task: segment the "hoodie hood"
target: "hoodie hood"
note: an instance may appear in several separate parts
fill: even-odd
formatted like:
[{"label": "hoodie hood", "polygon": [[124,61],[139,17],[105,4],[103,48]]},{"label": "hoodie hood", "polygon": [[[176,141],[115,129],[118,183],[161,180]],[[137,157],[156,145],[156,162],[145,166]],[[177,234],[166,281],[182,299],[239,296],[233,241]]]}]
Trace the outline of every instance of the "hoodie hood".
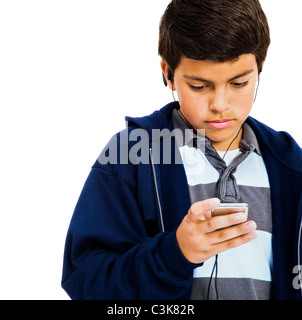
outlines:
[{"label": "hoodie hood", "polygon": [[274,130],[262,123],[251,117],[249,117],[246,122],[251,126],[255,133],[258,139],[260,146],[260,148],[265,149],[269,152],[279,161],[288,168],[296,171],[302,174],[302,149],[288,133],[283,131],[279,132]]},{"label": "hoodie hood", "polygon": [[127,117],[125,118],[128,127],[133,127],[145,129],[151,137],[151,134],[153,129],[167,129],[171,131],[173,130],[172,113],[173,109],[177,109],[180,107],[179,106],[178,102],[172,102],[167,105],[161,109],[156,111],[151,114],[147,116],[141,117]]}]

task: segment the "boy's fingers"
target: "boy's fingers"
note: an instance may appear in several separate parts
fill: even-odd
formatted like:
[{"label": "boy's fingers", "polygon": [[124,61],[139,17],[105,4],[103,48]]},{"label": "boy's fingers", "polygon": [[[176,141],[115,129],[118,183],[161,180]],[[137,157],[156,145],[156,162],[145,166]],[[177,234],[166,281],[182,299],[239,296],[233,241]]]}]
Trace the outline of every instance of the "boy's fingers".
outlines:
[{"label": "boy's fingers", "polygon": [[229,240],[215,244],[215,254],[217,254],[223,252],[227,250],[232,249],[247,243],[257,238],[257,234],[256,231],[251,231],[245,234]]},{"label": "boy's fingers", "polygon": [[204,223],[204,229],[203,229],[205,233],[210,233],[216,230],[218,230],[237,225],[246,221],[247,221],[247,214],[245,213],[239,212],[241,213],[233,213],[226,215],[216,216],[209,219]]},{"label": "boy's fingers", "polygon": [[212,198],[206,200],[194,203],[189,210],[188,215],[189,218],[191,222],[197,222],[210,218],[212,210],[216,209],[220,204],[220,200],[217,198]]},{"label": "boy's fingers", "polygon": [[254,221],[250,221],[248,222],[242,223],[221,229],[218,229],[213,232],[209,233],[208,236],[211,240],[212,243],[218,243],[228,241],[230,240],[249,233],[255,231],[257,227],[256,223]]}]

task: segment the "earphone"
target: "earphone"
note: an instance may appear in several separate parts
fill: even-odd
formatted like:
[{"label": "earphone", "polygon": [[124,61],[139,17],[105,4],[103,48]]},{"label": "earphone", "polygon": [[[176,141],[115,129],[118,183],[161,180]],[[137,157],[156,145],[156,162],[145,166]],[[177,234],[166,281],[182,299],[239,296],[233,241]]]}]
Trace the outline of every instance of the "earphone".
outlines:
[{"label": "earphone", "polygon": [[[170,82],[171,80],[172,82],[173,76],[172,72],[170,68],[168,68],[167,77],[167,78]],[[163,78],[164,85],[166,86],[168,85],[165,77],[164,74],[162,74]]]}]

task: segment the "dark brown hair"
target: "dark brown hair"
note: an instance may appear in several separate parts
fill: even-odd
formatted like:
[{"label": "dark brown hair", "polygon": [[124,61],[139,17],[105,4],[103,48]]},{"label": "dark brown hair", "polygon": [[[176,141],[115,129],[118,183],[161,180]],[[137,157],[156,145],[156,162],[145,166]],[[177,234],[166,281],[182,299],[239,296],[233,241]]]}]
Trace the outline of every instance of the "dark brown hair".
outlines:
[{"label": "dark brown hair", "polygon": [[217,62],[222,62],[236,60],[241,55],[250,53],[255,55],[259,70],[266,57],[268,48],[270,44],[270,32],[266,16],[262,9],[258,0],[172,0],[161,19],[160,25],[159,48],[159,55],[169,66],[173,73],[183,56],[195,60],[211,60]]}]

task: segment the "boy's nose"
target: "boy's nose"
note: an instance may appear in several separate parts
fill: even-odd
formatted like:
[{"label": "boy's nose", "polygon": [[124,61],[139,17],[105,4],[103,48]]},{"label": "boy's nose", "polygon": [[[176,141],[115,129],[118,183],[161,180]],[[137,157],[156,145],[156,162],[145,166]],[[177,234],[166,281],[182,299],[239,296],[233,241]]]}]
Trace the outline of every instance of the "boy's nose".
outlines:
[{"label": "boy's nose", "polygon": [[222,90],[214,93],[209,102],[209,106],[210,110],[214,112],[221,113],[229,109],[230,105],[226,96],[226,93]]}]

